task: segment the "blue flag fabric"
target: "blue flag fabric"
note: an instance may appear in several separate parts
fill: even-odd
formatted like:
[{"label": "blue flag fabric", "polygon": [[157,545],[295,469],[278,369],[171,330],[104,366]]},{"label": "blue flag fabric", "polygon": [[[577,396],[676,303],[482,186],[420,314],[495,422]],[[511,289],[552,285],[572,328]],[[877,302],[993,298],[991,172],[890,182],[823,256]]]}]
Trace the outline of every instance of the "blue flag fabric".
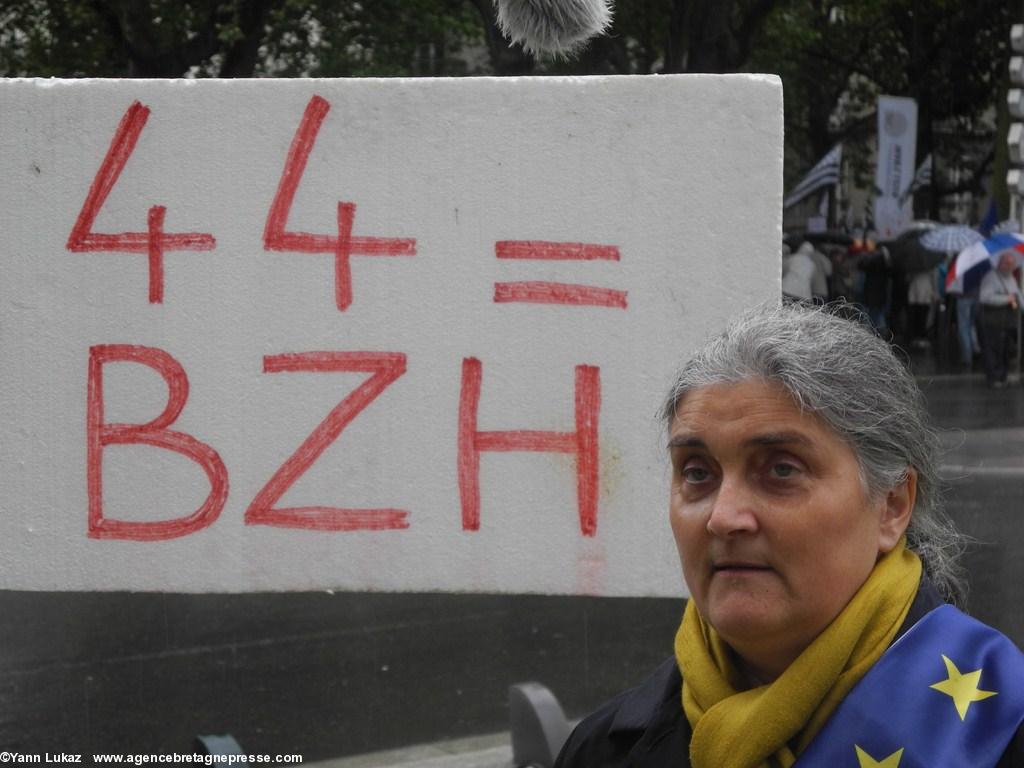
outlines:
[{"label": "blue flag fabric", "polygon": [[994,198],[988,208],[978,227],[979,232],[986,237],[990,236],[993,230],[999,223],[999,218],[998,209]]},{"label": "blue flag fabric", "polygon": [[947,604],[931,611],[892,646],[852,690],[794,765],[798,768],[965,768],[990,768],[996,765],[1024,718],[1024,654],[1007,637]]}]

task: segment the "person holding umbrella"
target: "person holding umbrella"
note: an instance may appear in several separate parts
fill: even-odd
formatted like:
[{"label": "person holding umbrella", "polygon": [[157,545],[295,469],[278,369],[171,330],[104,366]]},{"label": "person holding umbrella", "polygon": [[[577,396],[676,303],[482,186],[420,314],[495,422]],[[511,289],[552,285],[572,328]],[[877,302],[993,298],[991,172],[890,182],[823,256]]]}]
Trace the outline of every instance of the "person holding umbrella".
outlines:
[{"label": "person holding umbrella", "polygon": [[1005,387],[1008,373],[1010,341],[1018,326],[1018,316],[1024,303],[1019,285],[1013,274],[1017,266],[1016,252],[1006,251],[1001,254],[995,268],[985,274],[980,286],[980,301],[982,306],[983,348],[986,377],[989,385],[994,388]]}]

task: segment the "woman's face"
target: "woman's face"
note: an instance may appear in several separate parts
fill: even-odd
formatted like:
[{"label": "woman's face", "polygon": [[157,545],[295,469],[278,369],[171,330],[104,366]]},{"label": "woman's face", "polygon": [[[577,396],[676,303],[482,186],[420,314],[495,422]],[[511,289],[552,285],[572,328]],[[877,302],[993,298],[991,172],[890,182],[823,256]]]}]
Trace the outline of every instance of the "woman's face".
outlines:
[{"label": "woman's face", "polygon": [[[866,496],[854,451],[820,419],[799,409],[782,386],[757,379],[711,386],[689,392],[680,403],[670,429],[669,446],[672,463],[670,518],[687,584],[701,614],[741,656],[769,676],[779,673],[833,620],[868,577],[880,553],[894,548],[906,525],[910,510],[898,520],[900,499],[890,495],[873,502]],[[911,481],[909,505],[913,506],[913,486]]]}]

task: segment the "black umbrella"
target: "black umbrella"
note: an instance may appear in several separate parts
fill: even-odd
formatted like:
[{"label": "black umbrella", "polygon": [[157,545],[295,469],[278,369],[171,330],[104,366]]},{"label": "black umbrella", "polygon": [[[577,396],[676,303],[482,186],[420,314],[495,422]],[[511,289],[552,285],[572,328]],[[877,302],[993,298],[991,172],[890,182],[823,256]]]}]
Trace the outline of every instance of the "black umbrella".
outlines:
[{"label": "black umbrella", "polygon": [[854,238],[847,233],[834,230],[820,231],[822,232],[790,233],[785,235],[783,239],[786,244],[794,251],[799,247],[802,242],[806,241],[815,245],[824,244],[832,244],[847,247],[854,243]]},{"label": "black umbrella", "polygon": [[920,240],[921,230],[908,230],[893,239],[878,244],[887,248],[891,257],[893,267],[908,273],[912,273],[931,269],[943,263],[946,257],[944,252],[930,250],[921,244]]}]

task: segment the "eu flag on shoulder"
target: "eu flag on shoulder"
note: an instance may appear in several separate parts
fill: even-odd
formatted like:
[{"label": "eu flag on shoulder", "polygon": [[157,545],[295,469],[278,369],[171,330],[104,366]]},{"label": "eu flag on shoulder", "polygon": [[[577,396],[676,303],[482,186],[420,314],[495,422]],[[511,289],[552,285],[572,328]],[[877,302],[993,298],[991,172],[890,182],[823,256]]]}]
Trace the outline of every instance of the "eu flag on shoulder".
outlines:
[{"label": "eu flag on shoulder", "polygon": [[1024,654],[1004,635],[947,605],[931,611],[889,649],[844,700],[795,764],[797,768],[966,768],[994,768],[1024,719]]}]

